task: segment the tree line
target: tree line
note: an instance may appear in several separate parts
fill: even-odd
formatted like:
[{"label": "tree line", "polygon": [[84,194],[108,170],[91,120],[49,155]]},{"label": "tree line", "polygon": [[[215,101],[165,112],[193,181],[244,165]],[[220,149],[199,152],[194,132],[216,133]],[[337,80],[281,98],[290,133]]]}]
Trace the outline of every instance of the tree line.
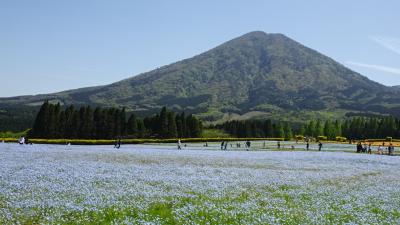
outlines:
[{"label": "tree line", "polygon": [[306,124],[301,125],[291,124],[287,122],[273,122],[269,119],[265,120],[230,121],[216,126],[218,128],[222,129],[233,136],[242,138],[249,137],[274,138],[281,138],[290,139],[294,137],[294,135],[299,135],[318,138],[318,137],[323,136],[330,140],[334,140],[338,137],[344,137],[355,140],[392,137],[393,138],[400,138],[400,120],[394,117],[389,116],[385,117],[373,117],[375,118],[357,117],[351,118],[341,121],[338,120],[334,121],[329,120],[323,121],[319,120],[315,121],[311,121]]},{"label": "tree line", "polygon": [[97,107],[93,110],[91,106],[84,106],[77,108],[72,105],[63,109],[59,104],[51,104],[47,100],[41,107],[37,115],[32,128],[28,135],[31,138],[36,138],[55,139],[59,138],[74,139],[113,139],[121,137],[124,138],[189,138],[200,137],[202,130],[202,122],[192,115],[185,115],[185,113],[176,114],[165,107],[163,107],[159,113],[155,115],[143,118],[138,118],[134,113],[128,114],[124,108],[120,109],[116,108],[105,108]]},{"label": "tree line", "polygon": [[293,131],[292,127],[289,123],[285,122],[286,123],[280,122],[274,123],[270,119],[266,120],[247,120],[237,121],[237,120],[226,122],[220,125],[216,125],[216,128],[221,129],[230,134],[236,137],[241,138],[251,137],[258,138],[285,138],[289,139],[293,137]]}]

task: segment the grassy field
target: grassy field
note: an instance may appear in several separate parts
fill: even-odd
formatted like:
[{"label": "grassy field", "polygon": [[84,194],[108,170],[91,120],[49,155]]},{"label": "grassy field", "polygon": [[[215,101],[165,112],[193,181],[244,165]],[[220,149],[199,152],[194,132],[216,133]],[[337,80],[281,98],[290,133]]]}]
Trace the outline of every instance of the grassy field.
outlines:
[{"label": "grassy field", "polygon": [[[220,151],[218,142],[207,147],[194,143],[179,151],[174,144],[140,145],[127,145],[120,149],[116,150],[109,146],[16,145],[12,144],[0,144],[0,224],[264,224],[400,224],[400,178],[398,174],[400,167],[400,158],[387,156],[346,153],[347,149],[354,149],[351,145],[326,144],[324,148],[325,152],[311,151],[259,151],[264,142],[258,142],[249,152],[234,148],[227,151]],[[267,143],[267,148],[275,143]],[[288,146],[293,143],[289,142],[283,145]]]}]

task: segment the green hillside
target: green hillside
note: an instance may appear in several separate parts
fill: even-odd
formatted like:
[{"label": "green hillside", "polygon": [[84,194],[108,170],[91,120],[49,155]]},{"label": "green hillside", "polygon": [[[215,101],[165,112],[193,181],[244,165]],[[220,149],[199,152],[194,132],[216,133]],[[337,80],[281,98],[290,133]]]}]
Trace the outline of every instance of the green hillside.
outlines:
[{"label": "green hillside", "polygon": [[61,102],[63,104],[88,104],[92,105],[126,107],[128,111],[134,111],[144,115],[158,111],[163,106],[195,114],[206,121],[218,122],[233,119],[265,118],[282,119],[299,122],[317,118],[341,118],[345,116],[360,115],[389,114],[400,116],[400,89],[385,86],[370,80],[327,57],[281,34],[272,34],[256,31],[241,36],[199,55],[108,85],[67,91],[48,95],[26,96],[0,99],[0,108],[5,111],[9,105],[34,106],[41,104],[45,99]]}]

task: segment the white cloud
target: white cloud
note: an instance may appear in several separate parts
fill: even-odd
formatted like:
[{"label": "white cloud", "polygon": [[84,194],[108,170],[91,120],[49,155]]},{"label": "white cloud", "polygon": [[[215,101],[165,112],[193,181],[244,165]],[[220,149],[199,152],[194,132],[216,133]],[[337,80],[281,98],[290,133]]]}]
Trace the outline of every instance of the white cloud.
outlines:
[{"label": "white cloud", "polygon": [[398,38],[389,37],[377,36],[369,36],[370,39],[382,46],[400,55],[400,39]]},{"label": "white cloud", "polygon": [[400,75],[400,69],[398,68],[388,67],[379,65],[369,64],[359,62],[347,61],[346,64],[348,65],[360,67],[376,70],[384,72],[393,73],[391,74],[396,74]]}]

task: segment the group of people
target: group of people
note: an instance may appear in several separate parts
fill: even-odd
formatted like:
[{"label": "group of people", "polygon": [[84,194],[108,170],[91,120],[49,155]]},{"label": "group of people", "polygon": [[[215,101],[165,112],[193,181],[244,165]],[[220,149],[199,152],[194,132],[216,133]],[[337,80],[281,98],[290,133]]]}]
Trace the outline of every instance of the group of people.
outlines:
[{"label": "group of people", "polygon": [[[221,150],[227,150],[228,142],[226,141],[222,141],[221,144]],[[247,151],[249,151],[249,150],[251,146],[251,143],[248,139],[246,142],[245,140],[244,146]],[[242,144],[239,142],[237,142],[236,145],[237,148],[241,148]],[[230,147],[233,148],[233,146],[234,145],[230,144]]]},{"label": "group of people", "polygon": [[[394,147],[392,143],[389,144],[389,146],[385,147],[385,143],[383,141],[382,145],[377,146],[377,154],[383,155],[386,149],[387,155],[394,155]],[[372,154],[372,145],[371,143],[367,144],[367,143],[362,144],[361,142],[358,142],[356,147],[357,151],[357,153],[363,153]],[[25,137],[23,136],[18,139],[18,144],[22,145],[27,144],[33,144]],[[228,142],[226,141],[222,141],[221,144],[221,150],[227,150],[228,146]],[[118,138],[113,147],[119,149],[121,146],[121,138]],[[251,143],[248,139],[244,144],[245,148],[248,152],[251,146]],[[177,143],[178,150],[182,150],[182,143],[180,139],[179,139]],[[318,150],[321,151],[323,146],[322,142],[318,142]],[[281,150],[281,142],[277,140],[277,148]],[[310,146],[310,145],[309,141],[306,141],[306,150],[309,150]],[[237,148],[241,148],[241,143],[237,141],[236,146]],[[207,142],[202,146],[204,147],[208,147],[208,143]],[[232,142],[230,145],[231,149],[233,147]],[[291,148],[294,149],[294,147],[292,144]],[[264,143],[264,149],[265,147],[265,141]],[[67,143],[68,146],[71,143]],[[184,146],[186,147],[186,143]],[[4,139],[3,142],[4,144]]]},{"label": "group of people", "polygon": [[[383,155],[385,150],[387,151],[387,155],[394,155],[394,147],[392,143],[389,144],[389,146],[385,147],[385,143],[383,141],[382,145],[379,145],[377,149],[377,153],[381,155]],[[372,154],[372,150],[371,143],[367,144],[368,143],[364,143],[364,145],[360,142],[358,142],[357,145],[356,150],[357,148],[357,153],[365,153]]]},{"label": "group of people", "polygon": [[[220,147],[221,150],[227,150],[228,148],[228,141],[222,141]],[[251,142],[247,140],[244,144],[246,150],[249,151],[249,150],[251,146]],[[182,143],[180,139],[178,139],[177,144],[177,149],[180,150],[182,149]],[[237,142],[236,145],[237,148],[241,148],[242,144],[239,142]],[[208,142],[207,142],[202,146],[204,147],[208,147]],[[233,148],[233,144],[231,142],[230,147]],[[184,147],[186,147],[186,144],[184,144]]]},{"label": "group of people", "polygon": [[[321,151],[322,151],[323,145],[321,141],[319,141],[318,144],[318,150]],[[310,143],[308,139],[306,142],[306,150],[309,150],[310,148]],[[281,144],[279,140],[277,143],[277,148],[280,149],[281,149],[282,145],[281,147]],[[295,146],[293,145],[291,145],[291,149],[294,150],[295,148]],[[298,141],[295,142],[298,143]]]}]

